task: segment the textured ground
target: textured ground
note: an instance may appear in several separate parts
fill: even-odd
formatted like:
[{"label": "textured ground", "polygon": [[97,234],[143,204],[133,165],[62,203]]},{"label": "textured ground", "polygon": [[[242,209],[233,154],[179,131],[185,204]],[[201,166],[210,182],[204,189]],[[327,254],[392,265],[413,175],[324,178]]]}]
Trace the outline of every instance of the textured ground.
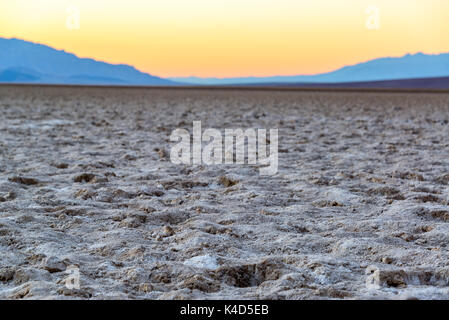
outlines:
[{"label": "textured ground", "polygon": [[[205,299],[209,298],[258,299],[449,298],[449,125],[449,94],[354,93],[115,89],[0,87],[0,298],[94,298]],[[191,128],[193,120],[201,120],[204,128],[279,128],[279,173],[273,177],[260,177],[257,166],[178,166],[169,161],[169,135],[174,128]],[[70,265],[79,266],[81,280],[80,290],[65,287],[65,268]],[[223,177],[230,179],[235,185],[222,185]]]}]

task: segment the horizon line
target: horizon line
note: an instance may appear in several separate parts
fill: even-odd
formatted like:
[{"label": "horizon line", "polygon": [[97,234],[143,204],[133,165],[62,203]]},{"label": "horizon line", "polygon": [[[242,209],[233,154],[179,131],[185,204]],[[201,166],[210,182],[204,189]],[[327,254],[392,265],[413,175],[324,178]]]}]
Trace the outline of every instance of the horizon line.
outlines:
[{"label": "horizon line", "polygon": [[342,69],[346,67],[350,67],[380,59],[397,59],[409,56],[421,55],[434,56],[449,54],[449,52],[429,53],[418,51],[414,53],[408,52],[402,55],[394,56],[382,56],[369,60],[365,60],[352,64],[345,65],[329,70],[331,71],[311,74],[303,74],[299,73],[291,74],[280,74],[261,76],[248,75],[246,76],[220,77],[213,76],[205,77],[192,75],[184,76],[169,76],[169,77],[157,75],[151,72],[144,71],[132,64],[124,62],[119,63],[109,62],[100,58],[81,56],[74,52],[67,51],[64,49],[59,49],[47,44],[16,37],[4,37],[0,36],[0,39],[11,40],[16,40],[44,46],[60,52],[73,55],[79,59],[92,60],[98,62],[116,66],[126,66],[131,67],[140,72],[163,79],[171,80],[176,79],[187,79],[192,78],[204,80],[227,80],[253,78],[255,79],[266,78],[308,76],[316,76],[328,74]]}]

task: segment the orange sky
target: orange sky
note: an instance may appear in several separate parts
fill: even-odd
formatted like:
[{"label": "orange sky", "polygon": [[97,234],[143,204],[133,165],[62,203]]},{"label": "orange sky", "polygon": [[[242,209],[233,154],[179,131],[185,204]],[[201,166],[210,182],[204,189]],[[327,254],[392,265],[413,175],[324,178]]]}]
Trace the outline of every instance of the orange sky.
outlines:
[{"label": "orange sky", "polygon": [[[14,37],[42,43],[74,53],[81,57],[90,57],[112,63],[123,63],[130,64],[145,72],[164,77],[179,76],[226,77],[312,74],[330,71],[342,66],[385,56],[401,56],[407,53],[436,53],[449,52],[449,0],[225,0],[38,0],[0,0],[0,37]],[[365,11],[372,5],[379,9],[379,29],[367,29],[367,19],[373,26],[374,16]],[[79,29],[73,29],[76,14],[67,8],[79,9]]]}]

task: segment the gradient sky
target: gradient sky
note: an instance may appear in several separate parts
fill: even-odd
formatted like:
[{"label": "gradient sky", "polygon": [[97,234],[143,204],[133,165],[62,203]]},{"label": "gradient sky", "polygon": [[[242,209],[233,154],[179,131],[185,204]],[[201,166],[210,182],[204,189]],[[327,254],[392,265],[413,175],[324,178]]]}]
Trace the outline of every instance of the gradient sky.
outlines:
[{"label": "gradient sky", "polygon": [[[123,63],[130,64],[145,72],[164,77],[180,76],[223,77],[312,74],[330,71],[349,64],[353,64],[384,56],[401,56],[407,53],[436,53],[449,52],[449,0],[227,0],[38,0],[0,0],[0,37],[14,37],[45,44],[74,53],[81,57],[90,57],[112,63]],[[80,10],[80,29],[69,30],[66,24],[69,14],[66,9],[74,5]],[[369,6],[379,7],[380,29],[368,29],[365,24],[369,16],[366,11]]]}]

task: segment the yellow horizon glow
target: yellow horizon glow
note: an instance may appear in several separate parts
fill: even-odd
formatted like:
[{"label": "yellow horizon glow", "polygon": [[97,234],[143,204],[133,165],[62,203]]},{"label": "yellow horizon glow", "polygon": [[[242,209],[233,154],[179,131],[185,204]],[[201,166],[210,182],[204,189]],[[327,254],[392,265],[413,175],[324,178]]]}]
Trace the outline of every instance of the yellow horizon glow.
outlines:
[{"label": "yellow horizon glow", "polygon": [[[0,0],[0,37],[13,37],[44,44],[73,53],[80,57],[88,57],[107,62],[129,64],[144,72],[164,77],[187,76],[214,77],[233,77],[314,74],[332,71],[341,67],[381,57],[394,56],[420,52],[431,54],[449,52],[449,0],[316,0],[312,1],[294,0],[131,0],[124,1],[104,0],[16,0],[12,1]],[[370,6],[379,7],[380,29],[371,31],[365,25],[368,15],[365,10]],[[70,31],[66,26],[69,5],[80,9],[80,29]]]}]

